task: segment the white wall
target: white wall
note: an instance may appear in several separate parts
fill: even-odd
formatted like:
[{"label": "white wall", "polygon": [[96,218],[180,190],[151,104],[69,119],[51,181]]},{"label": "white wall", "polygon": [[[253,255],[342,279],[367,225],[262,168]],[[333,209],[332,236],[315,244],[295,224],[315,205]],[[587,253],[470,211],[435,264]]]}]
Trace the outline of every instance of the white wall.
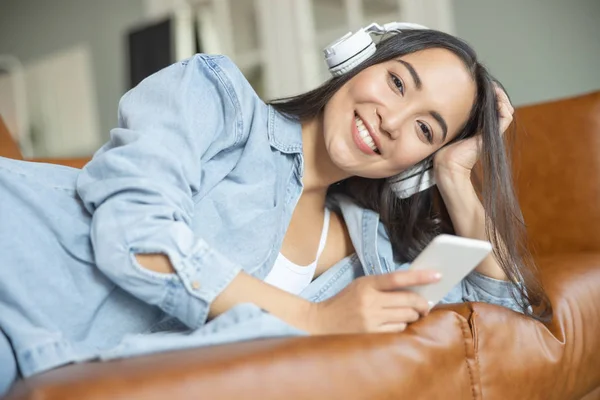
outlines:
[{"label": "white wall", "polygon": [[472,44],[481,58],[491,71],[506,87],[514,103],[518,105],[571,96],[600,89],[600,0],[453,0],[456,34]]},{"label": "white wall", "polygon": [[[25,157],[66,157],[91,154],[100,147],[103,141],[99,126],[97,97],[93,82],[92,56],[89,46],[79,45],[30,62],[21,70],[24,83],[22,88],[15,90],[16,71],[11,70],[11,74],[0,76],[0,112],[10,132],[14,134]],[[22,104],[17,104],[18,96],[22,96]],[[26,116],[18,115],[25,110]]]},{"label": "white wall", "polygon": [[145,18],[144,0],[0,0],[0,54],[14,54],[26,65],[75,48],[88,47],[91,57],[92,76],[96,99],[91,101],[97,105],[100,130],[104,139],[108,138],[109,130],[116,125],[118,100],[126,89],[128,79],[127,64],[125,56],[126,47],[125,32]]}]

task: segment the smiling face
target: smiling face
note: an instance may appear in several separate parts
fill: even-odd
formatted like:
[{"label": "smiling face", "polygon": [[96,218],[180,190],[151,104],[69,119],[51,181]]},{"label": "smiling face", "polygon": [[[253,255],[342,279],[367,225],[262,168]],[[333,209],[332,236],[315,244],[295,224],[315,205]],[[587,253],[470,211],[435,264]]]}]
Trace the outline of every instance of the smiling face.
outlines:
[{"label": "smiling face", "polygon": [[472,78],[461,59],[448,50],[435,48],[412,53],[393,60],[366,68],[351,79],[330,99],[324,110],[323,123],[325,145],[332,162],[339,168],[349,174],[370,178],[380,178],[392,176],[414,165],[430,155],[457,136],[467,120],[475,100],[476,87]]}]

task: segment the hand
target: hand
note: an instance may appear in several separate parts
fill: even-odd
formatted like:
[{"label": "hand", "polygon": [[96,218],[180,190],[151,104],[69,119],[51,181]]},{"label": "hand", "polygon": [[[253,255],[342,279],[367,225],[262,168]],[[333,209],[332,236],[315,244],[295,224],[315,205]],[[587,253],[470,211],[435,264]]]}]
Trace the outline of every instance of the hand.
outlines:
[{"label": "hand", "polygon": [[408,287],[433,283],[441,278],[433,271],[418,271],[406,270],[386,274],[361,277],[355,280],[334,297],[319,303],[312,303],[312,310],[310,311],[308,331],[312,334],[326,334],[380,332],[396,332],[403,331],[409,322],[413,322],[429,313],[429,305],[426,299],[409,290],[401,290]]},{"label": "hand", "polygon": [[[481,134],[478,134],[473,137],[459,141],[438,150],[434,157],[434,164],[437,171],[441,170],[447,172],[462,174],[469,176],[472,169],[478,160],[480,152]],[[512,122],[514,110],[505,92],[499,86],[495,84],[495,89],[498,100],[499,119],[500,135],[503,135]]]}]

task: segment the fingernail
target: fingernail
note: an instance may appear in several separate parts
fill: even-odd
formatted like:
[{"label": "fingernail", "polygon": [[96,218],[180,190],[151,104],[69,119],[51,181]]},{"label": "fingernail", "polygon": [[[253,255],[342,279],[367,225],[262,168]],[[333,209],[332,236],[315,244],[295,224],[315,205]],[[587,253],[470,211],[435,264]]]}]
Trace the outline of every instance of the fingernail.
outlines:
[{"label": "fingernail", "polygon": [[434,272],[432,275],[433,278],[438,280],[441,279],[442,275],[440,272]]}]

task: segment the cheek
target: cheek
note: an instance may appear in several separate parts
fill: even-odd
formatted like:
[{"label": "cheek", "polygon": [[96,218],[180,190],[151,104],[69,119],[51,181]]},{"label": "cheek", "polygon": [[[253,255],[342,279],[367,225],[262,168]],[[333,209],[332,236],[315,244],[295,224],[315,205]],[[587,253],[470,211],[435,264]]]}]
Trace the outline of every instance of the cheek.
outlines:
[{"label": "cheek", "polygon": [[324,111],[323,118],[323,135],[326,146],[329,147],[334,139],[338,136],[337,132],[340,131],[341,126],[339,115],[336,115],[335,108],[333,107],[326,107]]},{"label": "cheek", "polygon": [[345,154],[349,152],[348,145],[345,140],[345,133],[349,129],[343,129],[339,116],[334,115],[333,110],[325,108],[323,117],[323,137],[325,148],[330,157],[334,163],[339,165],[340,163],[344,164]]},{"label": "cheek", "polygon": [[349,107],[345,104],[347,103],[346,98],[340,90],[337,94],[332,97],[325,107],[323,113],[323,128],[326,134],[335,131],[339,131],[344,126],[341,126],[344,120],[346,120],[345,116],[348,112]]},{"label": "cheek", "polygon": [[398,167],[401,170],[409,168],[420,162],[433,154],[437,149],[425,143],[419,139],[415,133],[411,132],[404,132],[395,144],[393,156],[392,156],[390,161]]},{"label": "cheek", "polygon": [[352,96],[357,98],[364,97],[369,97],[373,95],[378,96],[382,95],[384,90],[393,93],[390,88],[387,80],[388,76],[387,69],[379,65],[375,67],[369,67],[361,72],[351,80],[348,88]]}]

